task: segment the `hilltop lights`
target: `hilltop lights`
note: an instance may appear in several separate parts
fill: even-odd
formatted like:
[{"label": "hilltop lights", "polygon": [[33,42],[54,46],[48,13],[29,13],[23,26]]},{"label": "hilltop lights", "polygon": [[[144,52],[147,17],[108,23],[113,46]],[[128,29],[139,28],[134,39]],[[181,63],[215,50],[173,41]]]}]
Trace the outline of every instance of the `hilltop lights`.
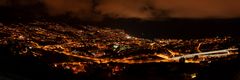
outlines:
[{"label": "hilltop lights", "polygon": [[128,39],[131,39],[132,37],[128,35],[124,36]]},{"label": "hilltop lights", "polygon": [[[184,59],[184,63],[198,63],[201,61],[211,61],[212,56],[217,58],[215,59],[220,59],[220,57],[229,57],[228,55],[233,55],[236,49],[228,49],[231,51],[226,55],[220,54],[214,54],[220,52],[215,50],[220,50],[224,48],[228,48],[234,45],[226,45],[222,46],[222,44],[228,44],[228,41],[232,40],[229,38],[215,38],[193,39],[189,40],[175,39],[157,39],[153,40],[140,38],[131,36],[123,31],[122,30],[108,29],[110,28],[105,29],[94,27],[86,27],[86,29],[80,30],[74,28],[68,27],[68,29],[61,25],[54,23],[46,23],[43,25],[30,26],[22,24],[25,26],[20,28],[15,25],[10,26],[12,27],[0,27],[0,33],[9,33],[10,36],[4,38],[0,38],[0,45],[8,45],[9,41],[14,41],[11,46],[13,46],[12,49],[13,53],[24,53],[19,55],[28,54],[25,56],[31,56],[35,57],[40,58],[47,55],[49,60],[51,58],[56,59],[60,57],[55,57],[55,55],[59,56],[64,56],[63,60],[67,59],[72,61],[63,62],[58,64],[52,63],[56,68],[59,65],[68,69],[72,69],[76,73],[81,72],[85,72],[85,67],[87,64],[92,65],[92,63],[101,64],[119,63],[132,64],[154,63],[169,62],[179,62],[179,59]],[[201,54],[198,59],[193,59],[195,55],[192,54],[200,54],[201,50],[205,52]],[[121,71],[118,67],[113,68],[113,73],[118,73],[119,69]],[[193,73],[192,78],[194,78],[198,75],[194,74]],[[206,52],[208,53],[212,53],[212,55],[207,55]],[[201,56],[202,54],[206,54],[206,56]],[[48,28],[44,25],[49,25]],[[20,44],[15,45],[17,43],[24,43]],[[18,52],[16,48],[20,50]],[[81,67],[75,67],[79,65]],[[30,46],[23,46],[28,45]],[[51,56],[48,55],[51,54]]]}]

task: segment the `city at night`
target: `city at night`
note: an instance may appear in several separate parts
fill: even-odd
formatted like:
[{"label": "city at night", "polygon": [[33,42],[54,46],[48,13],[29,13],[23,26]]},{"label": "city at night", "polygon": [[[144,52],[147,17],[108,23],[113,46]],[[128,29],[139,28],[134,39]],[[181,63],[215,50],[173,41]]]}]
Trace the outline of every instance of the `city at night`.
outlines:
[{"label": "city at night", "polygon": [[167,1],[161,0],[0,0],[0,61],[1,65],[0,70],[0,80],[240,80],[240,57],[239,53],[240,39],[239,35],[240,17],[239,5],[240,1],[232,0],[227,1],[221,0],[182,0],[184,1],[172,0]]}]

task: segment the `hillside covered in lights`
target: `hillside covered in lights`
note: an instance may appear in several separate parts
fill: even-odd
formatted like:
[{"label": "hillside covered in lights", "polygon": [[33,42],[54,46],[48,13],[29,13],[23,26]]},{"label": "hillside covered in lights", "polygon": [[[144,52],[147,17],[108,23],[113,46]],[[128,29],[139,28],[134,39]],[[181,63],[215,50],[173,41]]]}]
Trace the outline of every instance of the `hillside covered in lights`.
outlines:
[{"label": "hillside covered in lights", "polygon": [[[27,62],[31,62],[36,60],[35,64],[42,63],[46,64],[47,66],[52,72],[62,70],[62,74],[68,73],[68,75],[72,75],[72,77],[66,77],[61,79],[92,79],[90,76],[95,76],[93,79],[121,79],[132,70],[133,66],[138,67],[155,64],[157,66],[161,65],[161,67],[168,65],[167,69],[171,69],[178,65],[178,64],[195,66],[196,68],[200,68],[211,64],[211,62],[226,61],[238,58],[238,54],[233,54],[224,56],[220,56],[196,58],[191,58],[187,59],[183,63],[178,60],[171,60],[171,58],[192,54],[195,54],[203,52],[218,50],[231,48],[235,48],[239,45],[236,44],[238,41],[230,36],[208,38],[196,39],[165,39],[157,38],[152,40],[148,39],[140,38],[132,36],[124,31],[125,30],[99,27],[95,26],[84,26],[80,25],[76,26],[72,26],[65,24],[61,24],[50,22],[43,22],[37,21],[35,22],[25,23],[7,24],[1,23],[0,32],[0,41],[1,49],[5,53],[1,55],[16,57],[22,59],[27,59],[26,63]],[[198,74],[198,69],[193,68],[193,69],[182,71],[185,75],[177,74],[171,76],[180,75],[180,80],[191,79],[189,80],[194,80]]]}]

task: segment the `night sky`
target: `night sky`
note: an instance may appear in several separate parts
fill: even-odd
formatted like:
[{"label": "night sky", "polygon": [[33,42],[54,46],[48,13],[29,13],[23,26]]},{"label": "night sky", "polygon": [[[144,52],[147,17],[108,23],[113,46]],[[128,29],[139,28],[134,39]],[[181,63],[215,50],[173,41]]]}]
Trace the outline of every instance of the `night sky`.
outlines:
[{"label": "night sky", "polygon": [[23,21],[31,19],[42,18],[46,19],[51,19],[55,21],[59,21],[68,22],[76,24],[94,25],[101,26],[107,26],[115,28],[121,28],[134,35],[142,37],[170,36],[178,36],[191,35],[190,37],[210,35],[219,36],[227,34],[231,34],[238,35],[239,30],[237,28],[240,24],[240,9],[239,0],[0,0],[0,11],[1,9],[0,18],[1,21],[8,21],[13,22],[14,20]]}]

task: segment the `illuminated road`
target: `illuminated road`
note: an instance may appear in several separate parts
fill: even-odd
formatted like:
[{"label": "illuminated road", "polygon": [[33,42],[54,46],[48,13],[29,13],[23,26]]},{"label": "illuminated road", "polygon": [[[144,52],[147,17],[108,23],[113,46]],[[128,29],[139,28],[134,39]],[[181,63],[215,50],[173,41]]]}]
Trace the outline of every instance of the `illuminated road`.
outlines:
[{"label": "illuminated road", "polygon": [[[179,60],[181,58],[192,58],[196,56],[200,56],[213,57],[222,57],[230,55],[235,54],[235,53],[229,51],[235,51],[239,49],[235,48],[232,48],[230,49],[218,50],[206,52],[197,53],[189,54],[177,57],[169,58],[169,60]],[[219,53],[223,53],[224,54],[219,54]]]},{"label": "illuminated road", "polygon": [[[158,59],[142,60],[134,60],[134,57],[138,57],[139,56],[135,56],[127,57],[122,59],[118,59],[102,58],[89,57],[85,56],[77,55],[74,54],[66,48],[64,48],[60,45],[51,45],[51,47],[49,46],[40,46],[36,43],[33,44],[37,44],[36,48],[43,49],[47,51],[47,50],[51,50],[52,49],[57,52],[60,53],[64,54],[68,56],[77,57],[77,58],[89,60],[97,63],[107,63],[111,62],[122,63],[133,64],[148,63],[152,63],[169,62],[177,62],[182,58],[195,58],[193,57],[198,56],[215,57],[224,57],[230,55],[237,54],[233,52],[230,51],[234,51],[238,50],[237,48],[233,48],[221,50],[218,50],[206,52],[197,53],[189,54],[181,56],[175,57],[169,58],[171,57],[161,54],[150,54],[147,56],[152,55],[154,55],[162,58],[164,59]],[[199,61],[187,60],[186,59],[186,63],[199,63]],[[53,46],[55,46],[55,48],[61,48],[63,51],[54,50]],[[224,54],[219,54],[219,53],[223,53]]]},{"label": "illuminated road", "polygon": [[[4,38],[0,38],[0,45],[8,46],[14,55],[18,55],[37,58],[38,59],[51,62],[48,64],[52,67],[58,67],[72,70],[76,74],[80,72],[88,72],[88,68],[97,66],[103,69],[109,69],[112,71],[111,74],[115,74],[124,70],[126,66],[121,66],[118,64],[130,65],[150,63],[179,63],[181,58],[186,58],[184,63],[194,63],[198,65],[202,60],[208,61],[212,61],[222,59],[222,57],[228,57],[232,55],[239,54],[236,52],[237,48],[232,48],[236,45],[231,45],[227,46],[224,44],[229,44],[232,38],[231,37],[194,39],[189,40],[177,39],[160,39],[152,40],[135,37],[128,34],[122,30],[116,29],[104,28],[88,27],[78,26],[84,29],[79,29],[62,26],[58,24],[52,23],[44,23],[39,22],[38,25],[29,27],[28,25],[22,25],[20,28],[17,24],[0,27],[0,34],[4,34]],[[195,59],[194,60],[195,56],[199,56],[199,59]],[[213,60],[208,58],[215,58]],[[38,26],[43,23],[44,25]],[[9,36],[5,36],[6,33]],[[47,28],[45,25],[48,25]],[[206,52],[202,52],[202,50]],[[193,77],[195,76],[193,73]]]}]

